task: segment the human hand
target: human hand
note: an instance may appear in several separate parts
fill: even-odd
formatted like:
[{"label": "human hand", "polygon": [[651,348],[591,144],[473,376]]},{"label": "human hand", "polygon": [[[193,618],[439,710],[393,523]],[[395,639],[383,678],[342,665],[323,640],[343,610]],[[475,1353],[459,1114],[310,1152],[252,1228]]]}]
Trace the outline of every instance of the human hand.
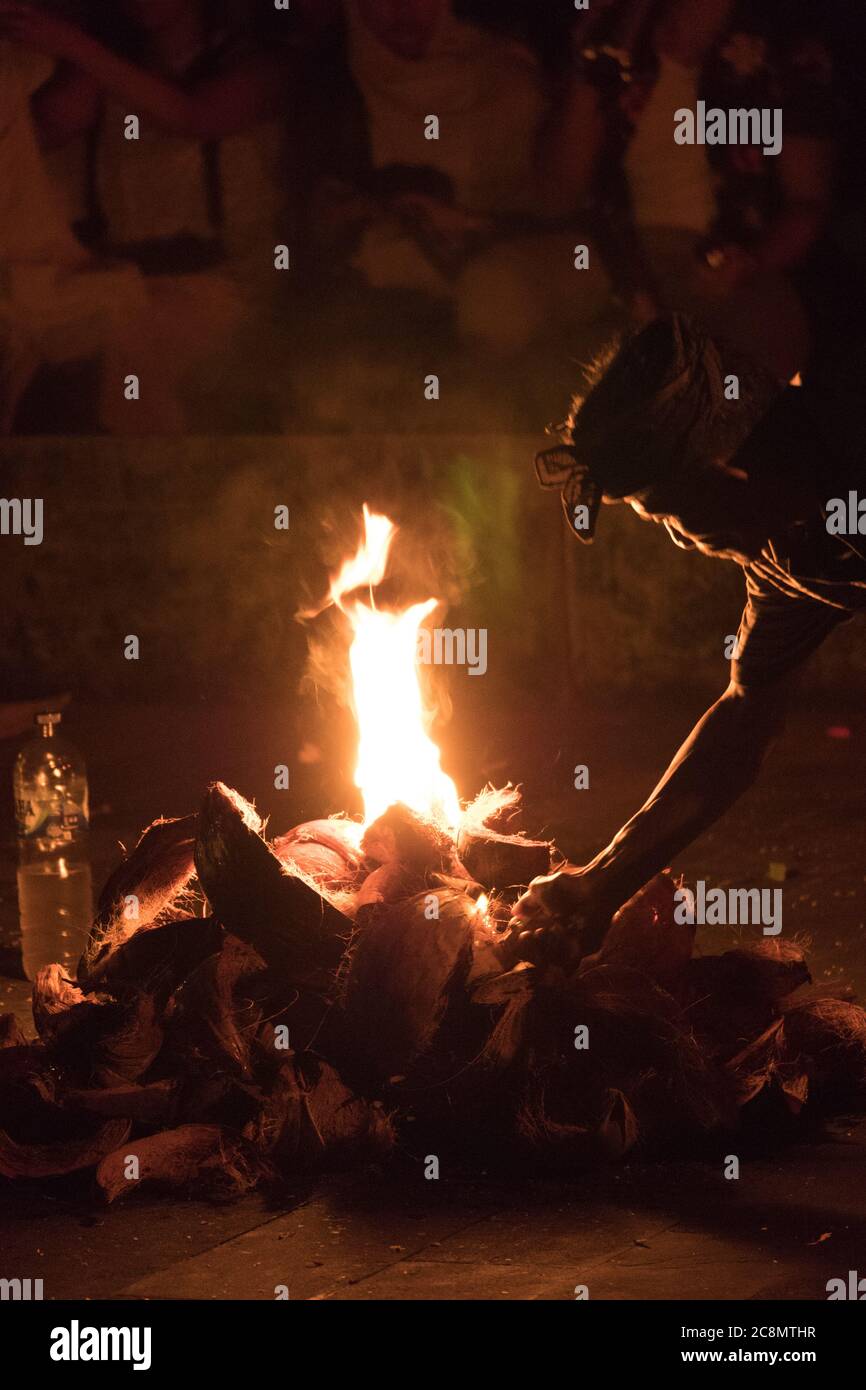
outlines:
[{"label": "human hand", "polygon": [[512,911],[510,949],[515,958],[540,963],[576,964],[599,946],[610,921],[611,911],[609,903],[601,893],[590,870],[569,865],[553,874],[535,878]]},{"label": "human hand", "polygon": [[435,248],[440,256],[447,258],[459,255],[471,241],[484,235],[491,228],[489,219],[471,213],[462,208],[425,194],[415,193],[402,193],[391,199],[390,206],[392,211],[406,227]]}]

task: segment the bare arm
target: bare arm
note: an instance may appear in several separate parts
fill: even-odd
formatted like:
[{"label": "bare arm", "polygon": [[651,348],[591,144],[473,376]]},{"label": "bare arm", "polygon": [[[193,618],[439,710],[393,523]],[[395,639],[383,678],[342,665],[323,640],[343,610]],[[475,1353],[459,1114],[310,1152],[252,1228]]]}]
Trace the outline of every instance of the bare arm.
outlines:
[{"label": "bare arm", "polygon": [[586,44],[591,42],[599,23],[603,22],[613,0],[597,0],[590,10],[576,18],[570,32],[571,69],[560,79],[547,117],[540,127],[535,144],[535,190],[539,211],[548,217],[564,217],[573,212],[590,187],[605,140],[606,119],[599,91],[581,75],[581,54]]},{"label": "bare arm", "polygon": [[514,909],[515,930],[529,929],[517,944],[518,955],[531,958],[534,948],[528,939],[534,932],[544,937],[547,923],[580,923],[579,946],[583,955],[597,949],[614,912],[654,875],[668,866],[675,855],[715,822],[755,780],[768,747],[782,725],[787,699],[786,681],[746,688],[733,681],[693,729],[646,802],[590,864],[536,879]]},{"label": "bare arm", "polygon": [[719,700],[707,711],[678,750],[665,773],[643,806],[583,871],[598,898],[615,910],[701,833],[715,822],[755,781],[768,746],[781,728],[787,701],[785,683],[746,688],[731,682]]},{"label": "bare arm", "polygon": [[539,133],[536,146],[536,196],[539,210],[548,217],[566,216],[573,211],[589,187],[595,171],[605,132],[605,124],[600,94],[594,87],[575,74],[568,77],[560,94]]},{"label": "bare arm", "polygon": [[190,90],[136,66],[81,30],[44,12],[33,10],[9,0],[0,0],[0,32],[28,47],[64,61],[83,73],[100,92],[108,94],[123,102],[133,114],[146,114],[165,130],[205,140],[223,138],[280,111],[286,89],[286,63],[278,56],[256,53],[223,74],[204,80]]},{"label": "bare arm", "polygon": [[190,92],[134,66],[95,43],[91,49],[89,40],[83,52],[83,68],[104,91],[124,101],[130,110],[147,114],[162,127],[174,133],[204,139],[219,139],[240,131],[278,111],[283,93],[284,72],[268,58],[251,58],[230,72],[202,82]]}]

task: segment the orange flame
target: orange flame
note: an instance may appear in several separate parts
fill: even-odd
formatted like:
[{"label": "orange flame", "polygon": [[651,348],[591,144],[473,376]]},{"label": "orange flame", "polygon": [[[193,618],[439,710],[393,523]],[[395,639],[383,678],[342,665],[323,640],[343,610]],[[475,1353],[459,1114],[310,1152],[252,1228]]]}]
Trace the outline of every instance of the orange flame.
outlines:
[{"label": "orange flame", "polygon": [[[439,750],[427,734],[430,718],[424,704],[418,676],[418,633],[421,622],[439,603],[433,598],[398,612],[378,611],[371,589],[383,580],[396,528],[388,518],[371,512],[364,504],[364,540],[356,554],[345,562],[330,584],[330,597],[351,624],[353,635],[350,651],[353,703],[359,738],[355,783],[363,796],[365,823],[370,823],[397,801],[453,831],[460,820],[461,810],[454,782],[441,770]],[[369,588],[369,602],[363,602],[354,591],[363,586]]]}]

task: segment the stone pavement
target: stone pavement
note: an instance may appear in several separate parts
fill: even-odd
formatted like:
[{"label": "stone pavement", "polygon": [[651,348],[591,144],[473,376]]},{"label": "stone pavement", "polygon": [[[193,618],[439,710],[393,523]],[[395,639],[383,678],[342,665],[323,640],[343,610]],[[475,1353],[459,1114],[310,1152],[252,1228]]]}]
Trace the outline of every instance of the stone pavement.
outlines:
[{"label": "stone pavement", "polygon": [[866,1215],[862,1198],[866,1124],[771,1158],[743,1162],[739,1181],[725,1181],[718,1164],[626,1165],[603,1174],[578,1175],[573,1183],[488,1178],[424,1180],[421,1172],[394,1177],[370,1172],[326,1178],[287,1197],[276,1210],[256,1196],[225,1207],[141,1195],[107,1212],[91,1201],[86,1181],[68,1181],[41,1192],[30,1184],[0,1198],[4,1271],[45,1279],[45,1298],[202,1299],[272,1300],[277,1286],[286,1285],[292,1299],[377,1300],[474,1299],[573,1300],[576,1285],[586,1285],[591,1299],[825,1299],[827,1280],[866,1267]]}]

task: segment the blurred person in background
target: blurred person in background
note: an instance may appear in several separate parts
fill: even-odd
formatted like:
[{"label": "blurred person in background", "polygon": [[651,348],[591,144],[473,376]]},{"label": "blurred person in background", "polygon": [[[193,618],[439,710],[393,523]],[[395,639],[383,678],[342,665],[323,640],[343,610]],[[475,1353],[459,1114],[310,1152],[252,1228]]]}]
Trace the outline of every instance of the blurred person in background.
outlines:
[{"label": "blurred person in background", "polygon": [[[805,365],[810,351],[810,328],[798,278],[818,245],[830,210],[834,157],[831,53],[811,22],[806,24],[789,8],[770,3],[757,9],[734,0],[669,0],[661,5],[632,0],[618,11],[619,32],[640,73],[624,101],[630,132],[623,156],[638,246],[648,272],[651,308],[682,308],[786,380]],[[782,141],[779,153],[768,156],[758,145],[674,143],[675,111],[695,108],[701,98],[708,108],[782,110]]]},{"label": "blurred person in background", "polygon": [[[273,246],[284,239],[281,151],[283,128],[279,119],[288,108],[298,63],[290,47],[256,45],[238,7],[199,0],[121,0],[110,19],[110,44],[55,14],[4,0],[0,5],[0,32],[19,45],[57,61],[57,71],[33,95],[33,109],[44,148],[55,149],[84,136],[88,153],[88,231],[90,247],[104,258],[132,263],[146,279],[146,305],[128,319],[124,374],[134,370],[142,379],[141,409],[130,409],[118,387],[102,408],[107,428],[175,432],[188,428],[188,400],[201,392],[213,425],[212,403],[237,395],[250,343],[233,353],[273,277]],[[139,118],[138,139],[126,138],[130,114]]]},{"label": "blurred person in background", "polygon": [[31,97],[51,75],[53,61],[7,38],[0,26],[0,434],[12,431],[19,403],[42,368],[54,368],[101,358],[106,365],[123,342],[125,317],[139,313],[146,302],[138,274],[122,266],[106,267],[84,249],[70,229],[67,209],[46,168],[32,117]]},{"label": "blurred person in background", "polygon": [[[523,350],[555,323],[565,329],[590,320],[608,303],[609,283],[599,257],[590,246],[588,270],[575,271],[574,244],[592,239],[575,231],[581,197],[588,189],[601,148],[602,127],[593,94],[567,79],[551,88],[537,55],[513,37],[458,17],[450,0],[343,0],[347,66],[360,98],[367,131],[367,172],[362,178],[324,181],[316,198],[317,227],[333,245],[344,250],[369,287],[419,291],[453,305],[463,339],[503,357]],[[567,155],[569,185],[566,197],[560,187],[561,167],[542,156],[548,147],[562,151],[578,129]],[[432,115],[439,120],[438,138],[425,138],[425,124]]]}]

